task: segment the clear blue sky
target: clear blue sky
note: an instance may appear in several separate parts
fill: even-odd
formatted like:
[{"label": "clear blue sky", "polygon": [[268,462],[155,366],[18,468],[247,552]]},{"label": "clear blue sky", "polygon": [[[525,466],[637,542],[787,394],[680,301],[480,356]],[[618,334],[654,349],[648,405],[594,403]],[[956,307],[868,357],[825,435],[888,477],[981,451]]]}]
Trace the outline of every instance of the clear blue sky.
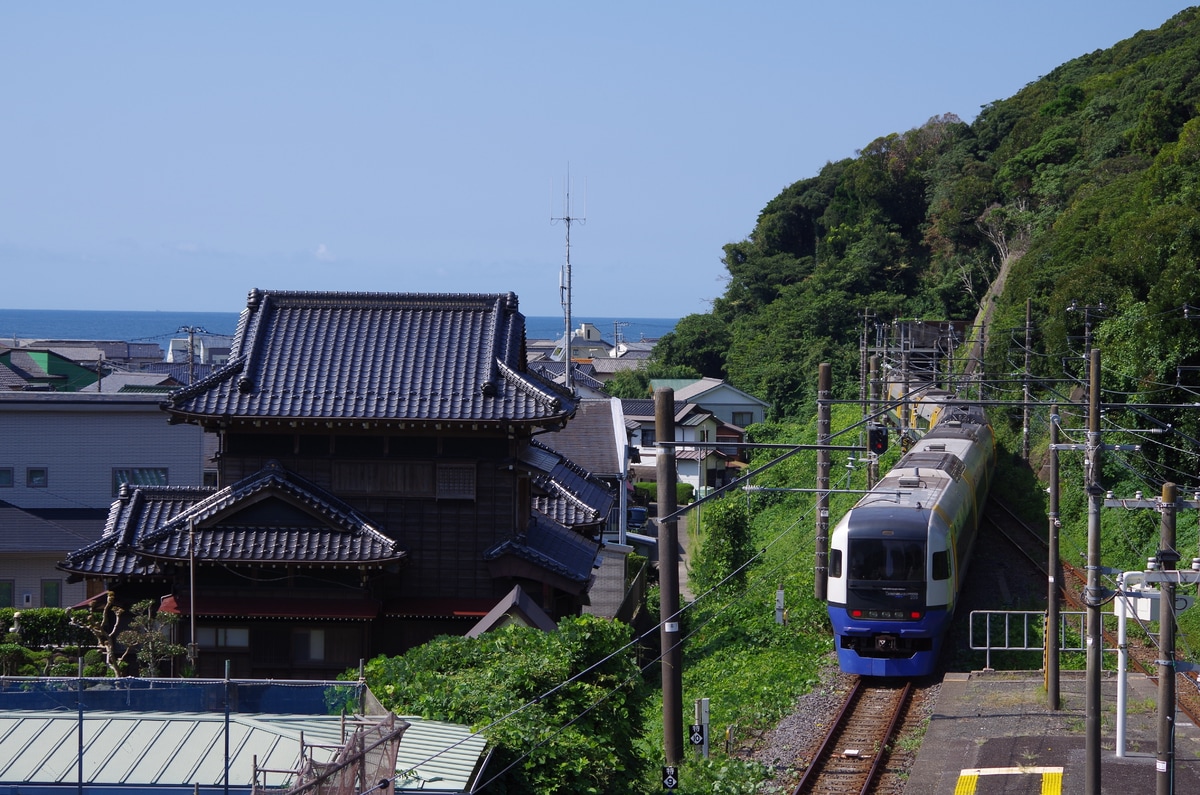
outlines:
[{"label": "clear blue sky", "polygon": [[971,121],[983,104],[1009,96],[1063,62],[1160,25],[1188,4],[1163,0],[975,0],[714,2],[397,2],[5,3],[0,7],[0,308],[238,311],[249,288],[438,292],[517,292],[526,315],[559,315],[559,273],[564,260],[564,197],[568,168],[572,187],[570,214],[587,220],[571,227],[574,312],[580,316],[675,317],[706,310],[723,289],[722,245],[747,237],[764,205],[782,189],[885,134],[908,130],[943,112]]}]

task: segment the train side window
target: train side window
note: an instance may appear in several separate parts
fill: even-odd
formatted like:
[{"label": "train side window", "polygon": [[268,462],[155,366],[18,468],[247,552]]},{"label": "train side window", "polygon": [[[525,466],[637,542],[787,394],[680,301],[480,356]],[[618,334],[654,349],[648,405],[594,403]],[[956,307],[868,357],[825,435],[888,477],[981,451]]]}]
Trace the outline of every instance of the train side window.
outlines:
[{"label": "train side window", "polygon": [[840,578],[842,575],[842,550],[835,549],[831,551],[829,559],[829,576],[833,578]]},{"label": "train side window", "polygon": [[950,575],[949,568],[949,555],[948,551],[939,551],[932,554],[932,579],[937,580],[948,580]]}]

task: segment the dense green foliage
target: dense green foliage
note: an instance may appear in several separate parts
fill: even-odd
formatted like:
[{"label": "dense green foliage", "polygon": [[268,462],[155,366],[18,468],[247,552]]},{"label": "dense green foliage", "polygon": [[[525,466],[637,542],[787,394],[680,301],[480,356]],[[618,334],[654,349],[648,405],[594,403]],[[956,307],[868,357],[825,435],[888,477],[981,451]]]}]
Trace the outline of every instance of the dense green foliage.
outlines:
[{"label": "dense green foliage", "polygon": [[477,638],[444,636],[396,657],[375,657],[366,667],[366,683],[385,706],[399,714],[465,724],[483,732],[496,749],[487,774],[501,777],[487,788],[489,792],[532,793],[604,793],[633,791],[643,774],[644,762],[631,738],[640,735],[642,703],[646,694],[628,627],[616,622],[584,616],[561,621],[554,633],[511,624]]},{"label": "dense green foliage", "polygon": [[[971,124],[947,113],[904,133],[887,134],[863,146],[857,157],[827,164],[818,175],[792,184],[766,204],[748,238],[724,247],[728,284],[709,314],[685,318],[659,347],[662,363],[691,365],[772,403],[777,417],[804,416],[812,411],[817,363],[831,361],[839,396],[851,396],[864,326],[899,318],[971,319],[1002,265],[1013,266],[997,308],[996,329],[1021,328],[1027,298],[1033,302],[1037,370],[1045,377],[1060,378],[1062,357],[1079,350],[1084,321],[1066,307],[1106,305],[1108,311],[1095,317],[1096,338],[1113,361],[1114,389],[1130,391],[1174,381],[1175,368],[1200,366],[1200,327],[1181,308],[1200,293],[1200,106],[1200,11],[1191,8],[1153,30],[1065,64],[1008,99],[990,103]],[[987,361],[994,371],[1011,373],[1021,340],[1009,344],[1005,331],[994,331]],[[1194,412],[1165,420],[1200,432]]]}]

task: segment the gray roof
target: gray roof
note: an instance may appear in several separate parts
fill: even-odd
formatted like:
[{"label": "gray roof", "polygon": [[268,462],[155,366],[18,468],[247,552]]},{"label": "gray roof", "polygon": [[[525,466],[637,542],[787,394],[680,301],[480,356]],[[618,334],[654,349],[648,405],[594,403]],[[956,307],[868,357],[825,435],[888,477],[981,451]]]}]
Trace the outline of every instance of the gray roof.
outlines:
[{"label": "gray roof", "polygon": [[[158,793],[169,791],[191,793],[195,784],[208,791],[224,786],[225,716],[223,712],[117,712],[89,710],[84,712],[83,729],[86,739],[83,768],[87,787]],[[229,715],[230,739],[229,781],[232,788],[243,793],[252,783],[254,764],[275,771],[295,770],[300,763],[302,733],[307,752],[316,762],[331,762],[342,742],[343,720],[340,715],[233,714]],[[74,785],[78,780],[78,715],[74,710],[38,711],[7,710],[0,713],[0,785]],[[397,763],[397,792],[471,792],[475,787],[486,748],[486,740],[465,726],[412,717],[401,718],[409,724],[399,743]],[[279,787],[292,780],[290,773],[264,773],[268,785]]]},{"label": "gray roof", "polygon": [[95,509],[23,509],[0,500],[0,553],[22,553],[51,552],[61,555],[97,540],[105,528],[105,511]]},{"label": "gray roof", "polygon": [[623,448],[628,439],[628,424],[620,413],[620,402],[614,399],[604,400],[583,399],[579,402],[576,414],[564,429],[537,437],[540,441],[562,454],[592,474],[602,476],[612,476],[621,472]]},{"label": "gray roof", "polygon": [[[160,561],[187,561],[192,542],[197,560],[210,563],[307,563],[378,566],[402,558],[406,554],[368,519],[343,501],[274,463],[259,472],[221,490],[193,487],[123,487],[121,496],[112,504],[102,539],[70,554],[58,568],[80,575],[131,576],[154,576],[161,573]],[[263,515],[269,498],[275,501],[270,515]]]},{"label": "gray roof", "polygon": [[581,584],[589,584],[600,545],[540,514],[535,512],[525,534],[504,541],[483,553],[485,560],[496,560],[505,555],[510,555],[556,573],[570,581]]},{"label": "gray roof", "polygon": [[423,422],[526,424],[555,428],[567,419],[575,407],[565,391],[527,371],[524,353],[525,320],[514,294],[462,295],[252,291],[242,314],[228,365],[207,378],[172,394],[166,409],[181,418],[202,420],[374,421],[378,423]]},{"label": "gray roof", "polygon": [[521,461],[531,470],[533,483],[540,492],[533,495],[533,508],[560,524],[570,527],[595,525],[606,521],[614,501],[612,489],[564,456],[535,439],[521,454]]}]

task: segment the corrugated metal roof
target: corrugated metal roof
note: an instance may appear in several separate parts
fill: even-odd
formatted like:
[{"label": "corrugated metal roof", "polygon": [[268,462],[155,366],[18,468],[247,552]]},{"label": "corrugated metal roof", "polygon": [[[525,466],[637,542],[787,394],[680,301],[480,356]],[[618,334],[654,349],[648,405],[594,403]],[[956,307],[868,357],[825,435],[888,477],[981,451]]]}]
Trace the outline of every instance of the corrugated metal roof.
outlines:
[{"label": "corrugated metal roof", "polygon": [[[91,787],[191,790],[196,784],[206,788],[223,786],[225,768],[225,714],[218,712],[182,713],[110,712],[85,711],[83,717],[83,779]],[[232,714],[229,719],[229,782],[240,790],[251,785],[256,757],[259,769],[290,771],[300,766],[301,733],[315,761],[330,761],[343,741],[340,716]],[[78,781],[79,715],[69,711],[0,711],[0,785],[72,784]],[[465,726],[405,716],[410,725],[401,738],[397,759],[398,786],[429,792],[470,792],[481,765],[487,742]],[[285,786],[292,780],[290,773],[264,773],[268,786]]]}]

